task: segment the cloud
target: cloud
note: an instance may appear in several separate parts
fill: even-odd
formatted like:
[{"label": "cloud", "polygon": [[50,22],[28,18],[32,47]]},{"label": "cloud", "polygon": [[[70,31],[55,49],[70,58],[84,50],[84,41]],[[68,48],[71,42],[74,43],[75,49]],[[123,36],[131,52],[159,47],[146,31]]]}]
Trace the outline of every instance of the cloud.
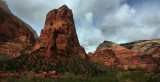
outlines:
[{"label": "cloud", "polygon": [[135,41],[135,40],[152,39],[160,38],[160,32],[159,34],[160,24],[160,17],[158,13],[160,13],[158,8],[160,7],[159,5],[160,1],[156,0],[138,0],[133,2],[133,0],[5,0],[9,6],[9,7],[14,14],[23,20],[28,23],[36,30],[38,34],[40,34],[40,30],[44,27],[45,19],[46,14],[51,10],[57,8],[58,8],[64,4],[65,4],[72,10],[74,17],[77,32],[79,40],[81,45],[85,48],[86,52],[94,52],[99,44],[105,40],[114,41],[112,42],[121,43]]},{"label": "cloud", "polygon": [[160,25],[160,20],[158,16],[158,14],[153,11],[149,10],[145,10],[139,15],[139,19],[141,22],[141,24],[152,26]]},{"label": "cloud", "polygon": [[[106,15],[104,22],[104,24],[102,24],[102,28],[101,29],[103,36],[107,38],[108,36],[108,39],[113,41],[117,43],[132,42],[130,41],[143,40],[159,38],[160,37],[158,32],[160,27],[160,19],[159,19],[157,14],[153,11],[145,10],[144,8],[141,13],[137,14],[136,9],[135,9],[127,4],[122,4],[116,12],[110,15]],[[106,22],[107,20],[107,24]]]},{"label": "cloud", "polygon": [[135,10],[132,8],[131,8],[126,4],[123,5],[119,7],[121,8],[117,9],[117,11],[112,14],[106,15],[104,20],[103,21],[101,30],[104,35],[104,36],[108,36],[108,37],[112,35],[113,34],[114,34],[119,30],[122,28],[127,27],[129,27],[133,25],[133,20],[132,20],[135,13]]}]

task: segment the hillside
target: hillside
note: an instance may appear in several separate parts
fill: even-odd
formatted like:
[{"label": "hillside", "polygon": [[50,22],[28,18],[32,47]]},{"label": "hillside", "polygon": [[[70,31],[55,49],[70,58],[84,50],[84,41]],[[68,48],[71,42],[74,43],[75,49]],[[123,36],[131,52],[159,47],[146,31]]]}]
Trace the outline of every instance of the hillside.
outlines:
[{"label": "hillside", "polygon": [[0,0],[0,60],[5,59],[12,57],[17,57],[21,55],[23,53],[27,53],[30,48],[31,50],[31,48],[34,44],[36,40],[37,36],[36,32],[28,25],[18,18],[12,14],[5,2],[5,1]]}]

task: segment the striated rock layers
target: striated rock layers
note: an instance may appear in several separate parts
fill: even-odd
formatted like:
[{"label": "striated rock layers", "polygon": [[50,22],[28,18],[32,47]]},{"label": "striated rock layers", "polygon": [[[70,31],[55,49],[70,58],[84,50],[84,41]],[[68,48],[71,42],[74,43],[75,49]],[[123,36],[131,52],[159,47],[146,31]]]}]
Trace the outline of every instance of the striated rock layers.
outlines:
[{"label": "striated rock layers", "polygon": [[46,55],[51,56],[62,57],[60,58],[67,57],[73,57],[75,55],[79,54],[80,57],[84,59],[86,58],[86,56],[84,48],[80,46],[77,36],[74,23],[72,12],[66,5],[64,5],[58,9],[51,10],[46,16],[46,20],[45,24],[44,29],[41,30],[41,34],[37,41],[34,49],[43,49],[46,53]]},{"label": "striated rock layers", "polygon": [[153,40],[146,40],[131,42],[132,43],[120,44],[120,45],[126,48],[139,53],[139,55],[151,55],[155,58],[159,58],[160,56],[160,39],[157,39]]},{"label": "striated rock layers", "polygon": [[0,0],[0,56],[1,56],[0,58],[4,58],[3,57],[8,55],[9,56],[16,56],[14,57],[21,55],[21,53],[24,53],[27,49],[28,48],[30,47],[35,43],[36,39],[35,35],[33,33],[34,30],[33,29],[31,30],[28,25],[27,25],[22,21],[12,14],[8,8],[8,7],[4,1]]},{"label": "striated rock layers", "polygon": [[134,71],[139,71],[154,72],[158,70],[159,70],[159,65],[157,61],[151,56],[153,55],[139,55],[139,53],[138,52],[127,49],[126,48],[112,42],[106,41],[104,41],[104,42],[100,44],[94,54],[90,53],[88,54],[89,56],[90,61],[99,62],[103,63],[107,66],[117,67],[121,67],[127,70]]},{"label": "striated rock layers", "polygon": [[120,45],[126,48],[136,52],[139,53],[136,55],[141,55],[139,56],[146,55],[154,58],[154,60],[158,63],[159,69],[160,71],[160,39],[155,39],[153,40],[145,40],[130,42],[132,43],[120,44]]}]

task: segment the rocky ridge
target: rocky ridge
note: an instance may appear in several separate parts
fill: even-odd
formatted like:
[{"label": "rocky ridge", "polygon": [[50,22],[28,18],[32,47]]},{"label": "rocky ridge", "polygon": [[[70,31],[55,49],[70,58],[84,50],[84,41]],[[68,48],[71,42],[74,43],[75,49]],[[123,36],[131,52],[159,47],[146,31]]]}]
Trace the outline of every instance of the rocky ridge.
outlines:
[{"label": "rocky ridge", "polygon": [[[140,54],[140,52],[135,51],[128,48],[127,50],[126,48],[121,46],[121,45],[113,43],[114,42],[105,41],[104,42],[100,44],[97,48],[97,49],[94,54],[90,53],[88,54],[89,56],[90,61],[99,62],[103,63],[107,66],[118,67],[124,68],[124,69],[132,71],[139,71],[154,72],[159,70],[159,64],[152,55],[146,54]],[[118,47],[115,47],[115,45],[118,45]],[[156,51],[158,52],[157,49]]]},{"label": "rocky ridge", "polygon": [[100,44],[97,48],[97,50],[103,50],[107,49],[118,50],[122,50],[127,48],[123,47],[120,45],[110,41],[104,41],[104,42]]}]

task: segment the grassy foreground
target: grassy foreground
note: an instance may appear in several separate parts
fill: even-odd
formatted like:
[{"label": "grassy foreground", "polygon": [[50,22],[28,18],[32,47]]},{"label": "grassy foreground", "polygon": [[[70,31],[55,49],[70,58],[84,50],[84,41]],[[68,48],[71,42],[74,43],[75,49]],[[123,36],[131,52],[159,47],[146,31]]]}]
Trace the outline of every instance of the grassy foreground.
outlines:
[{"label": "grassy foreground", "polygon": [[34,73],[30,73],[29,75],[25,75],[19,78],[16,78],[11,76],[7,78],[9,80],[7,81],[5,82],[159,82],[160,80],[160,73],[155,74],[153,73],[143,73],[127,72],[118,72],[114,75],[105,75],[101,76],[87,77],[88,76],[84,77],[80,76],[81,75],[76,75],[72,73],[67,72],[63,74],[65,75],[63,76],[65,77],[56,79],[52,78],[36,77],[35,78]]}]

